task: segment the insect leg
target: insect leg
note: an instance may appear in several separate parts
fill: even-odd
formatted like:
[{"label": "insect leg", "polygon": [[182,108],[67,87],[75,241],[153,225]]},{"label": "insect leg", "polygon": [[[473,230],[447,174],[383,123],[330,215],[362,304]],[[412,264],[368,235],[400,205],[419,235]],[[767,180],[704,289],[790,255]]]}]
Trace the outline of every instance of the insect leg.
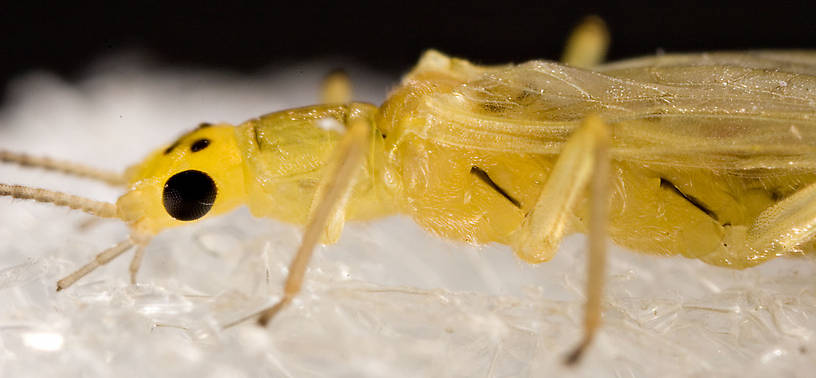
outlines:
[{"label": "insect leg", "polygon": [[585,188],[593,176],[595,162],[600,146],[605,143],[608,137],[606,126],[598,117],[592,116],[586,119],[565,144],[532,210],[524,219],[513,241],[513,247],[517,255],[527,262],[537,263],[547,261],[552,258],[566,233],[573,210]]},{"label": "insect leg", "polygon": [[368,120],[357,119],[351,121],[346,133],[337,146],[332,160],[333,164],[322,179],[320,186],[326,189],[318,192],[317,205],[313,208],[310,218],[303,235],[302,241],[290,266],[288,275],[285,283],[283,296],[275,305],[262,311],[258,320],[259,324],[266,325],[284,306],[288,304],[301,289],[307,267],[314,249],[325,229],[332,219],[337,219],[337,212],[345,212],[344,206],[347,201],[354,183],[354,179],[361,166],[367,148],[371,125]]},{"label": "insect leg", "polygon": [[598,135],[597,144],[594,151],[594,170],[590,184],[590,207],[588,241],[589,250],[587,262],[587,295],[584,318],[584,335],[580,343],[567,357],[566,361],[569,366],[578,362],[586,348],[590,345],[601,322],[602,295],[605,278],[609,191],[609,171],[608,138],[605,127],[600,119],[592,119],[587,121],[596,124],[604,135]]},{"label": "insect leg", "polygon": [[765,256],[776,256],[799,252],[800,245],[813,239],[816,234],[816,189],[816,184],[811,184],[760,213],[748,229],[745,238],[746,247],[750,250]]},{"label": "insect leg", "polygon": [[340,104],[349,103],[352,98],[352,86],[349,78],[346,72],[341,69],[335,69],[324,77],[321,90],[321,97],[322,103],[331,104],[335,103]]},{"label": "insect leg", "polygon": [[566,64],[583,68],[595,66],[603,62],[605,58],[609,43],[609,33],[605,23],[600,17],[592,15],[585,18],[572,32],[567,41],[561,61]]},{"label": "insect leg", "polygon": [[534,208],[523,221],[513,246],[517,254],[523,259],[530,262],[541,262],[549,260],[554,254],[567,230],[568,222],[574,208],[589,183],[591,188],[587,296],[586,311],[584,323],[584,337],[578,347],[569,356],[568,363],[573,363],[578,361],[582,353],[591,342],[600,323],[601,299],[604,272],[608,194],[608,133],[606,124],[595,115],[586,118],[564,146]]}]

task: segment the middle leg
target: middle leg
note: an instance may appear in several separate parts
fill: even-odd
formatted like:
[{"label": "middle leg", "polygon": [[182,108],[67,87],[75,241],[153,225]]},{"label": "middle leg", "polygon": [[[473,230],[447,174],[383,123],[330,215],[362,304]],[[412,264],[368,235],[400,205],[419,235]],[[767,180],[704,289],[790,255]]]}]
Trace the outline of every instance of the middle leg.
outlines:
[{"label": "middle leg", "polygon": [[586,119],[564,146],[532,212],[524,220],[514,246],[516,253],[526,261],[537,262],[549,260],[554,254],[567,230],[569,219],[580,197],[588,185],[590,189],[589,247],[587,270],[587,293],[584,322],[584,335],[580,343],[568,356],[567,363],[573,364],[580,360],[581,355],[591,343],[601,322],[601,300],[604,281],[606,258],[607,213],[609,198],[609,158],[608,154],[609,136],[607,126],[599,117],[591,116]]}]

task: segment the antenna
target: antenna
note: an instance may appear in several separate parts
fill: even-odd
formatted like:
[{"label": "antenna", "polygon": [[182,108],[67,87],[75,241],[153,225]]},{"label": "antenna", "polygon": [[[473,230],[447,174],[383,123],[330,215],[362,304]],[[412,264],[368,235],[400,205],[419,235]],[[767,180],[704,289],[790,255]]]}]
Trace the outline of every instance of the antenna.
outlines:
[{"label": "antenna", "polygon": [[11,185],[0,183],[0,196],[8,196],[19,199],[28,199],[40,202],[53,204],[58,206],[62,206],[81,211],[93,215],[106,218],[119,218],[115,204],[107,202],[99,201],[55,191],[38,188],[19,185]]},{"label": "antenna", "polygon": [[46,157],[38,157],[9,151],[0,149],[0,162],[16,164],[25,167],[41,168],[47,170],[59,172],[79,177],[87,178],[101,181],[113,186],[123,186],[127,183],[123,175],[118,173],[95,168],[76,163],[58,160]]}]

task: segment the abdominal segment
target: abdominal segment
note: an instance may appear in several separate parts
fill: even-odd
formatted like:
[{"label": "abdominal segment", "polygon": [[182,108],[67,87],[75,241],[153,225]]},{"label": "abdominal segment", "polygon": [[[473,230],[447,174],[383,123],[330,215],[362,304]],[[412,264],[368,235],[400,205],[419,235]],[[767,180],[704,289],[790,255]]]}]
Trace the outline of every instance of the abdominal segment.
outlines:
[{"label": "abdominal segment", "polygon": [[[738,268],[752,266],[773,257],[745,247],[745,234],[760,213],[786,196],[816,180],[815,175],[785,171],[766,172],[720,171],[698,168],[645,165],[632,162],[616,161],[612,163],[609,223],[609,234],[615,243],[640,252],[662,255],[680,255],[701,260],[710,264]],[[519,229],[524,218],[533,208],[557,156],[468,150],[436,144],[412,135],[406,135],[392,157],[400,164],[392,164],[401,179],[402,187],[398,206],[424,228],[438,235],[471,243],[510,243],[513,233]],[[568,233],[586,232],[589,189],[569,216]]]}]

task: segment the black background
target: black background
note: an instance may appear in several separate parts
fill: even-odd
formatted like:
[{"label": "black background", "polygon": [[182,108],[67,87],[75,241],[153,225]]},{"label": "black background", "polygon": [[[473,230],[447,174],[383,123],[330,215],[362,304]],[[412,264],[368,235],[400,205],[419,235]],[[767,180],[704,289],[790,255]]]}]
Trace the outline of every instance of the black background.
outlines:
[{"label": "black background", "polygon": [[396,74],[410,67],[424,49],[431,47],[481,63],[517,62],[535,58],[557,59],[570,29],[586,14],[598,14],[606,20],[612,32],[611,59],[654,53],[658,48],[669,52],[763,48],[816,48],[816,7],[805,1],[798,3],[769,2],[754,4],[748,1],[701,6],[686,2],[613,2],[555,1],[517,2],[496,0],[459,3],[387,2],[364,4],[345,2],[312,3],[294,1],[283,3],[267,2],[260,6],[211,7],[199,4],[78,5],[32,4],[4,6],[0,22],[2,57],[0,64],[0,86],[4,92],[9,79],[34,69],[44,69],[56,72],[70,80],[81,78],[84,68],[99,57],[135,48],[147,52],[162,64],[185,65],[250,72],[278,62],[337,57],[350,58],[377,69]]}]

